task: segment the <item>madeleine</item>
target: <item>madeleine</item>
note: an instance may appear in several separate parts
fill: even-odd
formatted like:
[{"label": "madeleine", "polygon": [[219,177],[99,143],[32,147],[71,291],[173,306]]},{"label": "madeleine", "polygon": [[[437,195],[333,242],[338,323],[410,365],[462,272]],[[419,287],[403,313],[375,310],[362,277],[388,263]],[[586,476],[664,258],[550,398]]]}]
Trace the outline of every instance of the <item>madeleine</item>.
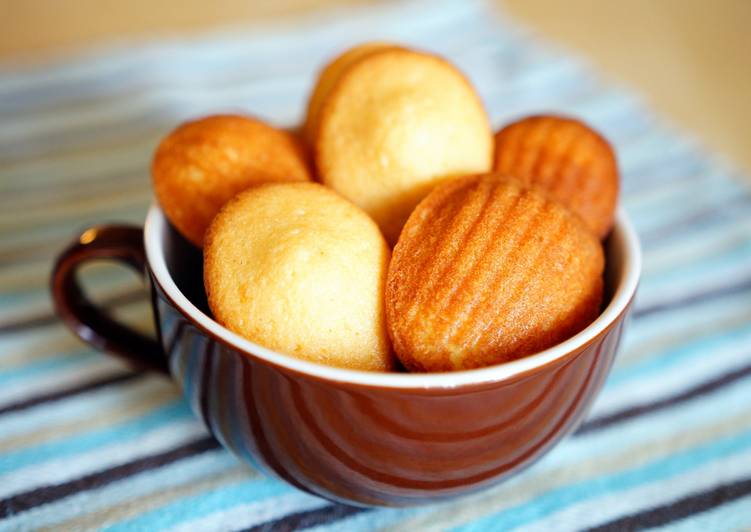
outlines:
[{"label": "madeleine", "polygon": [[386,294],[387,324],[396,354],[404,365],[412,371],[446,371],[475,368],[510,361],[550,347],[581,331],[598,316],[602,298],[604,258],[600,242],[577,216],[536,189],[492,175],[462,178],[438,187],[420,203],[408,220],[395,248],[389,270]]},{"label": "madeleine", "polygon": [[375,219],[389,242],[395,244],[404,223],[415,206],[437,183],[459,175],[488,171],[492,164],[493,139],[487,116],[478,95],[462,74],[448,62],[433,55],[395,47],[378,47],[356,57],[338,76],[320,107],[314,132],[314,156],[320,180],[359,206]]},{"label": "madeleine", "polygon": [[204,282],[209,304],[216,320],[232,331],[273,350],[306,360],[346,368],[386,371],[392,367],[393,359],[386,331],[383,296],[390,251],[375,223],[361,210],[331,190],[314,183],[261,185],[245,191],[225,205],[209,228],[204,249]]},{"label": "madeleine", "polygon": [[513,123],[500,130],[495,137],[496,147],[494,171],[543,188],[554,198],[578,214],[598,237],[603,238],[608,234],[613,225],[619,190],[619,175],[615,155],[607,140],[587,125],[575,119],[553,116],[531,116]]}]

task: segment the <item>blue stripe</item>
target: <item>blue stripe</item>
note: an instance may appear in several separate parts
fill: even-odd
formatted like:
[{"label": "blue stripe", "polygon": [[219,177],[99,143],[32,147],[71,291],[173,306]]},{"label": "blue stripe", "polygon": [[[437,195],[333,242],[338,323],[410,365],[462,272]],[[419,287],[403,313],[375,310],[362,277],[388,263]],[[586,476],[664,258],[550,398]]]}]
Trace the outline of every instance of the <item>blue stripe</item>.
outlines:
[{"label": "blue stripe", "polygon": [[94,353],[90,349],[86,349],[63,355],[59,355],[25,365],[15,369],[3,369],[0,373],[0,386],[11,384],[17,385],[21,381],[35,378],[75,366],[80,366],[89,361],[100,357],[101,355]]},{"label": "blue stripe", "polygon": [[632,210],[627,202],[626,206],[633,217],[632,219],[639,233],[664,225],[669,220],[681,217],[688,213],[724,204],[737,198],[739,192],[733,187],[725,187],[720,186],[705,194],[681,194],[677,193],[673,196],[665,199],[658,208],[652,207],[637,208]]},{"label": "blue stripe", "polygon": [[646,291],[653,287],[665,286],[673,283],[684,282],[693,278],[709,275],[715,275],[730,266],[746,266],[751,273],[751,238],[741,243],[733,242],[728,248],[721,252],[682,264],[678,264],[662,272],[653,274],[645,278],[642,285]]},{"label": "blue stripe", "polygon": [[710,358],[713,352],[730,345],[740,354],[750,345],[742,342],[746,340],[751,341],[751,323],[744,323],[739,327],[697,340],[693,340],[688,344],[669,349],[657,356],[627,367],[619,367],[609,378],[606,384],[606,388],[615,388],[633,380],[647,377],[659,372],[668,370],[680,364],[690,364],[693,359],[700,357]]},{"label": "blue stripe", "polygon": [[[20,411],[4,414],[0,419],[3,438],[19,435],[54,423],[58,424],[67,423],[73,420],[90,418],[104,411],[116,411],[126,401],[135,394],[141,395],[171,384],[151,379],[144,378],[127,381],[114,386],[109,386],[81,395],[77,395],[56,400],[54,404],[42,403],[36,406]],[[3,402],[0,407],[6,406]]]},{"label": "blue stripe", "polygon": [[[628,334],[624,339],[624,355],[638,349],[638,356],[643,357],[651,353],[644,350],[651,344],[653,353],[666,352],[666,345],[681,345],[676,341],[676,337],[686,340],[698,331],[705,331],[704,334],[727,330],[739,324],[751,311],[748,304],[751,287],[744,291],[740,290],[718,299],[689,305],[679,305],[661,312],[639,317],[633,320]],[[710,322],[707,318],[709,313],[714,317]]]},{"label": "blue stripe", "polygon": [[18,530],[24,528],[24,523],[33,523],[35,528],[50,527],[60,530],[60,523],[76,516],[84,507],[88,513],[108,508],[117,503],[126,503],[151,494],[158,494],[175,487],[194,484],[222,474],[240,467],[235,459],[225,451],[217,450],[203,453],[197,456],[188,458],[161,468],[144,472],[113,483],[98,489],[76,494],[65,499],[36,508],[28,512],[19,514],[0,522],[0,531],[9,530]]},{"label": "blue stripe", "polygon": [[182,419],[190,419],[190,413],[185,403],[180,400],[171,400],[164,405],[156,408],[149,413],[116,425],[86,433],[62,440],[55,440],[9,452],[0,455],[0,474],[6,474],[24,467],[79,454],[110,444],[119,443],[134,439],[150,431],[161,428]]},{"label": "blue stripe", "polygon": [[108,532],[120,532],[148,530],[159,530],[167,528],[202,517],[211,513],[231,508],[244,503],[263,500],[289,493],[293,489],[280,481],[263,478],[226,486],[194,496],[184,498],[162,507],[156,510],[145,513],[136,518],[118,523],[104,529]]}]

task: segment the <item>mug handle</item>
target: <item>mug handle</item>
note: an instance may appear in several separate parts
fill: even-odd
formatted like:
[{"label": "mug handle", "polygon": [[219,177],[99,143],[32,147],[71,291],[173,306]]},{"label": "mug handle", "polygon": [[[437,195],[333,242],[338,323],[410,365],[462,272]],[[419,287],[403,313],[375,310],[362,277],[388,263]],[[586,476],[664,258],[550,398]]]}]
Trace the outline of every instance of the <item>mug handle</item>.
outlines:
[{"label": "mug handle", "polygon": [[58,315],[79,338],[100,350],[122,357],[136,367],[169,374],[166,356],[158,341],[114,320],[101,308],[91,302],[85,295],[78,281],[78,268],[87,262],[99,260],[110,260],[129,266],[142,276],[146,275],[146,260],[142,228],[126,225],[103,225],[87,229],[58,256],[51,274],[51,290],[54,306]]}]

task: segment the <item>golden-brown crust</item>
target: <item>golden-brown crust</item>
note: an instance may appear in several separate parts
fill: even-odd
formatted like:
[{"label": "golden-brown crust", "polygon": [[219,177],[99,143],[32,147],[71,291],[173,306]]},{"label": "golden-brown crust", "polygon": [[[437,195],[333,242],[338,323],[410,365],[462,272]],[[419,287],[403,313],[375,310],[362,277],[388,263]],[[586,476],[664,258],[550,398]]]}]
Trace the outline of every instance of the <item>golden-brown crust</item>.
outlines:
[{"label": "golden-brown crust", "polygon": [[394,349],[404,366],[413,371],[446,371],[481,367],[515,359],[550,347],[583,329],[598,315],[602,297],[604,260],[601,244],[579,218],[538,190],[498,175],[481,175],[458,179],[435,188],[415,209],[404,228],[393,253],[386,290],[386,318]]},{"label": "golden-brown crust", "polygon": [[390,251],[375,223],[361,210],[334,192],[316,183],[275,183],[253,187],[238,195],[224,206],[207,231],[204,252],[204,283],[209,305],[216,320],[232,331],[266,347],[298,358],[335,366],[364,370],[385,371],[393,367],[394,360],[385,326],[384,292]]},{"label": "golden-brown crust", "polygon": [[488,171],[492,164],[493,140],[487,115],[479,97],[465,77],[450,63],[434,55],[401,48],[390,48],[363,57],[346,69],[338,79],[320,108],[320,119],[313,149],[314,158],[320,179],[362,208],[375,219],[389,242],[394,245],[404,223],[415,206],[436,184],[459,175]]},{"label": "golden-brown crust", "polygon": [[499,131],[495,137],[496,148],[494,170],[501,173],[544,188],[556,199],[577,213],[600,238],[604,238],[612,227],[619,189],[619,177],[615,154],[606,139],[585,124],[575,119],[555,116],[531,116],[510,124]]},{"label": "golden-brown crust", "polygon": [[155,196],[170,221],[193,245],[202,246],[205,230],[222,205],[239,192],[256,184],[280,181],[308,181],[311,177],[301,144],[288,132],[279,130],[253,118],[235,115],[215,115],[182,124],[161,141],[152,162],[152,177]]}]

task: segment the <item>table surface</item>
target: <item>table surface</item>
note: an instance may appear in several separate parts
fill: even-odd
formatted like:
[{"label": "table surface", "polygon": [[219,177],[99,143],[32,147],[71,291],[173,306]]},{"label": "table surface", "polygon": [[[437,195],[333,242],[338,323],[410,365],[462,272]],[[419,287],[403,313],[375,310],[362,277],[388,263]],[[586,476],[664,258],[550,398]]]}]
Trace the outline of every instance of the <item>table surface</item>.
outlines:
[{"label": "table surface", "polygon": [[[699,0],[636,0],[628,2],[577,0],[562,2],[554,0],[496,0],[498,5],[544,37],[556,41],[588,58],[604,73],[635,88],[659,111],[685,130],[692,132],[714,152],[726,155],[747,170],[751,169],[751,152],[748,140],[751,136],[751,44],[745,30],[751,20],[751,2],[744,0],[721,0],[714,2]],[[221,0],[208,3],[203,0],[153,2],[146,0],[110,3],[105,10],[97,0],[30,0],[23,2],[0,0],[0,16],[15,23],[5,25],[0,35],[0,60],[32,60],[62,54],[74,48],[138,37],[204,31],[218,26],[263,22],[289,15],[306,13],[331,6],[369,3],[364,0]]]}]

